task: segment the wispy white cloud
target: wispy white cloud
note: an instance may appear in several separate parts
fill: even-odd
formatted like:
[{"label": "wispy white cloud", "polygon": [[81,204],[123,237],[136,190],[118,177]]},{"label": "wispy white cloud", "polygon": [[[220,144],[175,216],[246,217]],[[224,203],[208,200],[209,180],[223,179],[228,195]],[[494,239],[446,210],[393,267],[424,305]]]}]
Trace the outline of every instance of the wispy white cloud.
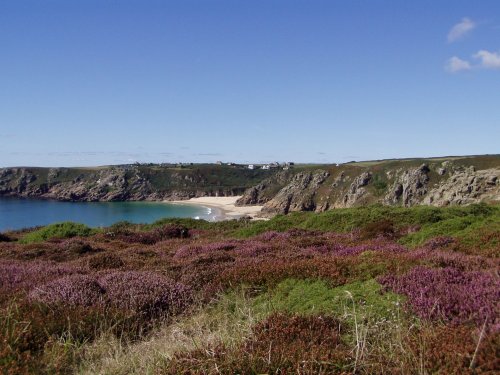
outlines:
[{"label": "wispy white cloud", "polygon": [[470,63],[455,56],[454,56],[448,60],[445,66],[445,68],[448,72],[453,73],[454,73],[465,70],[469,70],[472,68]]},{"label": "wispy white cloud", "polygon": [[449,43],[452,43],[462,38],[468,33],[473,30],[476,26],[475,22],[474,22],[468,18],[463,18],[461,22],[458,23],[452,27],[448,34],[447,39]]},{"label": "wispy white cloud", "polygon": [[500,52],[492,52],[485,50],[481,50],[472,56],[475,58],[479,60],[480,62],[479,66],[483,68],[490,69],[500,69]]}]

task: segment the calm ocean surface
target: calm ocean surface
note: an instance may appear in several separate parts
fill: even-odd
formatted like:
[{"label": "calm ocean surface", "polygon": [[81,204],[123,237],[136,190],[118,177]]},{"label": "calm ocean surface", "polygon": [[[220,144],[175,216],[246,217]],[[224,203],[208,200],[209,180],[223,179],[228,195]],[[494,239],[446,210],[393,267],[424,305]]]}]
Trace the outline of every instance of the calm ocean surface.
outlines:
[{"label": "calm ocean surface", "polygon": [[169,217],[186,217],[210,220],[212,216],[211,209],[202,206],[169,204],[165,203],[145,202],[64,202],[39,200],[0,198],[0,231],[10,230],[49,224],[64,221],[72,221],[86,224],[93,227],[106,226],[124,220],[136,223],[150,223],[159,219]]}]

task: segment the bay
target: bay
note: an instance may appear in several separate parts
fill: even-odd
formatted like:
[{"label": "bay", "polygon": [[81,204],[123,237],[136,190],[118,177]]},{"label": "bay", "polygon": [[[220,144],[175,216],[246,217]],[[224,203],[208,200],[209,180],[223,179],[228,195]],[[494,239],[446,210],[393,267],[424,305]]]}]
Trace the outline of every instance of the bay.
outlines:
[{"label": "bay", "polygon": [[13,230],[65,221],[71,221],[85,224],[92,227],[108,226],[120,221],[129,221],[135,223],[150,223],[163,218],[196,218],[209,220],[213,219],[212,209],[203,206],[171,204],[160,202],[63,202],[57,201],[7,198],[0,198],[0,231]]}]

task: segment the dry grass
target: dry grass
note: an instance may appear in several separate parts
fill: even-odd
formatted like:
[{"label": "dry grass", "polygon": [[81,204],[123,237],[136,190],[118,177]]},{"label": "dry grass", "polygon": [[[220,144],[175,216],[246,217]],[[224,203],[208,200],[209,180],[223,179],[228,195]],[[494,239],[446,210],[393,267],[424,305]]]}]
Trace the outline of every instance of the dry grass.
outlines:
[{"label": "dry grass", "polygon": [[153,335],[139,342],[127,342],[112,335],[105,335],[81,349],[82,365],[77,372],[81,374],[152,374],[159,368],[167,366],[176,353],[186,353],[196,350],[203,350],[208,353],[214,347],[222,343],[229,348],[236,348],[252,335],[252,327],[263,317],[254,311],[249,298],[245,290],[240,291],[220,296],[216,303],[208,307],[201,308],[189,317],[180,318],[171,324],[159,328]]}]

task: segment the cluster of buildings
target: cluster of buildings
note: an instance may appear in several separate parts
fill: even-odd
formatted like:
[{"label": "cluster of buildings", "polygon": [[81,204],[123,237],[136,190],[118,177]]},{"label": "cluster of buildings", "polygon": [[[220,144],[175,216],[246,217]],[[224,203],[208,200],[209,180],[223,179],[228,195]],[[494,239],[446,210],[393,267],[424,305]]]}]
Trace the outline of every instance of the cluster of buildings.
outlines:
[{"label": "cluster of buildings", "polygon": [[287,170],[294,166],[294,162],[288,162],[281,164],[277,162],[272,163],[260,165],[254,164],[250,164],[248,165],[248,169],[258,169],[269,170],[273,169],[282,168],[283,170]]},{"label": "cluster of buildings", "polygon": [[293,167],[296,164],[293,162],[286,162],[284,163],[274,162],[266,164],[253,164],[243,165],[230,162],[226,162],[218,161],[215,163],[218,165],[222,165],[233,166],[242,167],[253,170],[256,169],[260,169],[267,170],[276,169],[280,168],[284,170],[287,170]]}]

